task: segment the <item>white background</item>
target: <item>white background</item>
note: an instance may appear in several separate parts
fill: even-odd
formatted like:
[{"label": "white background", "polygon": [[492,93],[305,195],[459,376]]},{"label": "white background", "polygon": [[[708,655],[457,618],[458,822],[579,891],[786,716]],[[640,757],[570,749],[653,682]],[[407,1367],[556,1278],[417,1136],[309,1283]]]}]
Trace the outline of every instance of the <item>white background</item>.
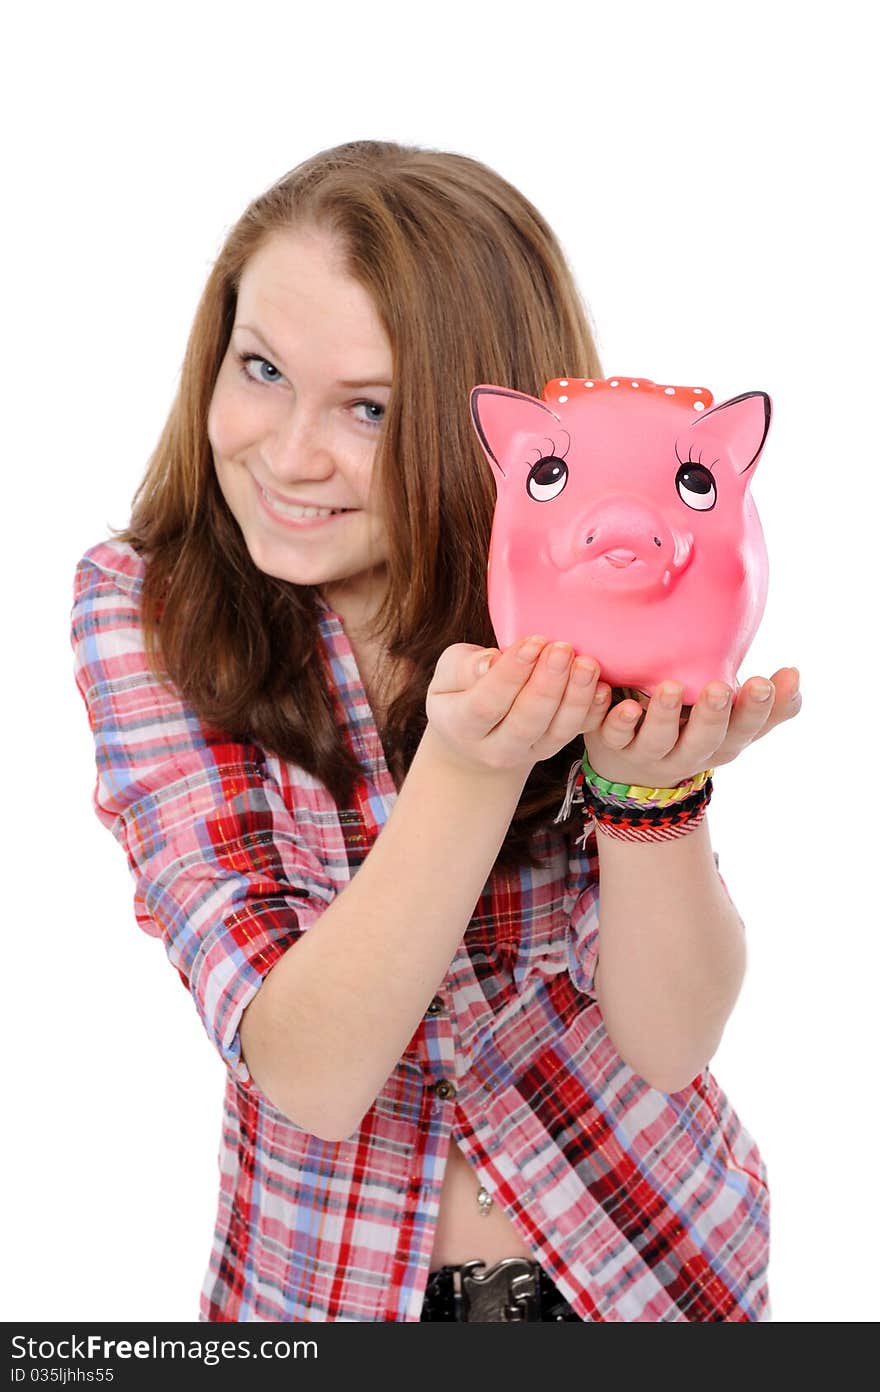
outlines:
[{"label": "white background", "polygon": [[311,153],[354,138],[383,138],[458,151],[484,161],[523,190],[557,230],[595,323],[604,372],[709,387],[717,400],[758,388],[771,392],[775,417],[753,487],[769,550],[772,580],[765,617],[738,678],[799,666],[803,712],[718,772],[709,821],[722,872],[747,927],[751,955],[744,987],[712,1068],[768,1162],[773,1206],[771,1289],[775,1321],[874,1321],[877,1317],[877,793],[877,454],[876,109],[862,3],[467,4],[306,6],[262,4],[41,5],[7,23],[7,67],[0,99],[8,153],[3,292],[6,709],[3,772],[5,1070],[3,1319],[194,1320],[213,1227],[224,1071],[160,945],[136,928],[125,856],[90,808],[95,762],[85,712],[74,684],[68,634],[72,576],[79,554],[128,518],[131,499],[170,405],[194,309],[225,232],[257,193]]}]

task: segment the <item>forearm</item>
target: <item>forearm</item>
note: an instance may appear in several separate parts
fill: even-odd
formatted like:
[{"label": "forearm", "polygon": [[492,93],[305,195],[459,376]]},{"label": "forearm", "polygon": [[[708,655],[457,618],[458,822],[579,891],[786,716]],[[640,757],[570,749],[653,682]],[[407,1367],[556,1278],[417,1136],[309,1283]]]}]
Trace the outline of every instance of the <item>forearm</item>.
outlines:
[{"label": "forearm", "polygon": [[669,1093],[681,1089],[702,1070],[716,1050],[742,984],[746,958],[744,927],[722,884],[713,859],[707,818],[689,834],[655,843],[615,839],[597,829],[600,880],[599,973],[598,999],[608,1034],[623,1059],[651,1085]]},{"label": "forearm", "polygon": [[294,1121],[328,1140],[351,1134],[381,1089],[411,1039],[459,946],[518,804],[527,774],[452,767],[428,727],[383,829],[354,878],[269,973],[242,1020],[242,1045],[250,1071],[265,1093]]}]

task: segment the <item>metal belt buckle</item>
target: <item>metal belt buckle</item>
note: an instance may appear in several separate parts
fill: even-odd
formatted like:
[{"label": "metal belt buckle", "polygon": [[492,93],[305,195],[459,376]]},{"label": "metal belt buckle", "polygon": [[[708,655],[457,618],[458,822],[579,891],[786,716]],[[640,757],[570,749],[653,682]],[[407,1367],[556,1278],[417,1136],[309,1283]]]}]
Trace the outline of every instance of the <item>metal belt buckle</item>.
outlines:
[{"label": "metal belt buckle", "polygon": [[463,1264],[461,1268],[462,1293],[464,1298],[464,1318],[470,1322],[509,1321],[536,1321],[540,1319],[539,1290],[536,1275],[530,1262],[521,1258],[510,1258],[501,1260],[479,1275],[477,1268],[484,1267],[486,1262],[476,1259]]}]

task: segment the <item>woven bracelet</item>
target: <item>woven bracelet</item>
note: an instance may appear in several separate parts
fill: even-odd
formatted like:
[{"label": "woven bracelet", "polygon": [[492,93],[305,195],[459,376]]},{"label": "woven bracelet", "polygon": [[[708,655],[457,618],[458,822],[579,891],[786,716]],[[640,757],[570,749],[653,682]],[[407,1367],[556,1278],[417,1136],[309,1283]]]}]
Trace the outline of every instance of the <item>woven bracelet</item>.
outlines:
[{"label": "woven bracelet", "polygon": [[583,792],[585,820],[600,827],[603,833],[619,839],[655,841],[686,835],[693,831],[703,819],[713,790],[712,780],[709,776],[700,788],[687,797],[665,806],[611,805],[593,794],[589,784],[584,783]]},{"label": "woven bracelet", "polygon": [[639,807],[665,807],[684,800],[703,787],[714,773],[714,769],[705,770],[671,788],[650,788],[639,785],[628,785],[607,780],[593,770],[585,753],[582,759],[584,797],[589,790],[613,806],[629,807],[635,804]]},{"label": "woven bracelet", "polygon": [[713,790],[712,776],[715,769],[705,770],[671,788],[650,788],[611,782],[593,771],[586,754],[572,765],[568,777],[565,799],[555,819],[556,824],[568,818],[575,801],[583,802],[585,829],[576,844],[586,846],[592,826],[601,826],[603,833],[620,839],[661,840],[688,834],[702,821]]},{"label": "woven bracelet", "polygon": [[636,826],[632,825],[622,826],[604,817],[588,817],[585,822],[584,831],[576,844],[586,847],[590,831],[594,827],[600,828],[600,835],[620,840],[647,842],[658,842],[683,837],[692,833],[705,818],[705,804],[685,821],[678,824]]}]

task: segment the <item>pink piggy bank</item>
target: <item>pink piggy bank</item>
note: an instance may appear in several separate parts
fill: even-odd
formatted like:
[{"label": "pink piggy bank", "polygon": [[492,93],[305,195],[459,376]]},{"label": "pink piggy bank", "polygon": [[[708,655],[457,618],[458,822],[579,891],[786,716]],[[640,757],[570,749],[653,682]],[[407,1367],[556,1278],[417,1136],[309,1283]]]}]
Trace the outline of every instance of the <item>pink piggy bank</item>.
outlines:
[{"label": "pink piggy bank", "polygon": [[683,705],[692,705],[708,681],[720,680],[737,690],[736,674],[763,616],[768,586],[768,556],[750,486],[769,428],[772,401],[764,391],[749,392],[712,407],[712,394],[704,388],[662,386],[645,379],[617,378],[592,381],[557,379],[546,383],[543,401],[496,385],[477,385],[470,394],[471,417],[498,486],[488,567],[488,604],[498,644],[503,648],[534,632],[572,643],[575,653],[597,658],[604,681],[649,696],[664,677],[684,685]]}]

